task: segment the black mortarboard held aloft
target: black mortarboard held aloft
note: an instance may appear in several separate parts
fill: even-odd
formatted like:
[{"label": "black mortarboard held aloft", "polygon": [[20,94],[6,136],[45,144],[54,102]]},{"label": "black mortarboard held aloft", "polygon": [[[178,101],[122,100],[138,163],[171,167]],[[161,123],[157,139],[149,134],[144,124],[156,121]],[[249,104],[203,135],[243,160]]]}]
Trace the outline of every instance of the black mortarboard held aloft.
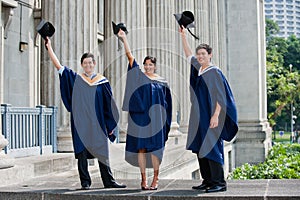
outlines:
[{"label": "black mortarboard held aloft", "polygon": [[[112,20],[112,25],[114,34],[117,35],[120,29],[123,30],[127,35],[128,33],[128,32],[125,24],[123,23],[115,24]],[[118,51],[122,50],[121,49],[121,45],[120,38],[118,38]]]},{"label": "black mortarboard held aloft", "polygon": [[175,18],[180,26],[184,26],[190,33],[194,38],[199,39],[199,38],[190,31],[189,28],[193,28],[195,27],[194,20],[194,16],[192,12],[190,11],[185,11],[179,14],[174,14]]},{"label": "black mortarboard held aloft", "polygon": [[[42,19],[42,20],[39,24],[36,29],[37,31],[46,42],[47,42],[47,37],[52,37],[55,32],[55,28],[54,27],[50,22],[46,22],[46,21]],[[47,47],[46,48],[47,50]]]}]

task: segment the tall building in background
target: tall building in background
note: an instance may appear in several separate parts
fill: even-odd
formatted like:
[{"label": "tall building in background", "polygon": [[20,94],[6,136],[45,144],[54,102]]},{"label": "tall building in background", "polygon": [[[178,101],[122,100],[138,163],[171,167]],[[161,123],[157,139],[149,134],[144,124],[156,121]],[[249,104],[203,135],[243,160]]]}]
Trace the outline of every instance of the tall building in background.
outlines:
[{"label": "tall building in background", "polygon": [[286,38],[289,36],[294,34],[298,37],[300,37],[300,0],[265,0],[265,14],[266,18],[271,19],[277,23],[279,25],[280,31],[277,36]]}]

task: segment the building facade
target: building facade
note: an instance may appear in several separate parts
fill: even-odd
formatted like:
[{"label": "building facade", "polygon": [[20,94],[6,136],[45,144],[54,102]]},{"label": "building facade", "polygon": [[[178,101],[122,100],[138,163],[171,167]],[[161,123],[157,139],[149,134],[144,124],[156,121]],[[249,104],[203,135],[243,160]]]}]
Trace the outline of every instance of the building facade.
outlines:
[{"label": "building facade", "polygon": [[280,29],[280,31],[277,36],[286,38],[291,35],[296,35],[294,36],[300,37],[300,0],[265,0],[265,14],[266,18],[271,19],[277,23]]},{"label": "building facade", "polygon": [[[187,134],[190,104],[189,95],[189,65],[185,59],[176,21],[173,14],[188,10],[192,11],[195,15],[196,28],[193,30],[200,38],[199,42],[189,37],[193,50],[200,43],[209,43],[213,48],[213,62],[221,68],[231,84],[237,103],[240,129],[236,139],[230,143],[226,143],[226,161],[234,164],[230,166],[240,165],[246,162],[255,163],[263,161],[271,143],[270,136],[270,129],[267,122],[266,99],[265,37],[264,32],[264,8],[263,1],[259,0],[242,1],[238,0],[187,0],[183,1],[163,0],[90,0],[86,1],[78,0],[1,0],[0,49],[0,103],[9,103],[14,106],[33,107],[37,105],[58,105],[57,133],[58,151],[63,152],[72,151],[69,114],[63,106],[60,96],[58,75],[50,61],[43,43],[35,28],[43,18],[55,25],[56,31],[52,39],[52,45],[59,59],[63,65],[69,66],[76,71],[80,71],[80,58],[83,53],[88,51],[94,53],[97,57],[97,71],[104,74],[110,81],[118,107],[121,109],[127,68],[127,59],[123,50],[117,52],[117,40],[111,29],[111,22],[125,22],[129,30],[128,39],[135,57],[140,64],[146,55],[152,55],[158,58],[158,73],[167,79],[172,90],[173,104],[172,131],[181,134]],[[125,141],[127,122],[127,113],[120,111],[119,134],[120,143]]]}]

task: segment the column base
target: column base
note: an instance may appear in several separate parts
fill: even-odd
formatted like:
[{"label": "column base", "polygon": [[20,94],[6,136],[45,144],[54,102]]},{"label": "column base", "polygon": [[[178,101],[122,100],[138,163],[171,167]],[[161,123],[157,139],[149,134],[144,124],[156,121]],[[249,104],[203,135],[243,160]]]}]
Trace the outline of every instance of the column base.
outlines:
[{"label": "column base", "polygon": [[179,131],[183,134],[187,134],[188,132],[188,123],[182,123],[181,125],[180,123]]},{"label": "column base", "polygon": [[57,131],[57,151],[60,152],[74,152],[73,145],[71,130],[68,128],[59,128]]},{"label": "column base", "polygon": [[15,163],[14,164],[14,160],[15,159],[11,158],[5,154],[2,150],[8,143],[8,142],[1,133],[0,136],[0,169],[3,169],[13,167]]},{"label": "column base", "polygon": [[243,165],[244,163],[255,164],[263,162],[267,156],[268,152],[272,145],[271,134],[272,130],[267,121],[261,122],[239,122],[239,131],[236,138],[235,145],[235,162],[237,167]]},{"label": "column base", "polygon": [[124,131],[120,131],[119,134],[119,143],[125,143],[126,141],[126,134],[128,134]]},{"label": "column base", "polygon": [[128,124],[127,123],[123,123],[119,125],[119,134],[118,138],[119,136],[118,142],[120,143],[124,143],[126,142],[127,128]]},{"label": "column base", "polygon": [[182,133],[179,131],[179,124],[176,122],[172,122],[171,124],[171,128],[168,136],[171,137],[180,137]]},{"label": "column base", "polygon": [[3,153],[5,152],[1,152],[0,155],[0,169],[4,169],[12,167],[15,165],[15,160],[12,158],[11,158],[5,154]]},{"label": "column base", "polygon": [[179,139],[182,135],[182,134],[179,130],[179,124],[176,122],[172,122],[171,125],[171,129],[168,136],[174,138],[174,142],[176,146],[177,145],[182,141],[179,141]]}]

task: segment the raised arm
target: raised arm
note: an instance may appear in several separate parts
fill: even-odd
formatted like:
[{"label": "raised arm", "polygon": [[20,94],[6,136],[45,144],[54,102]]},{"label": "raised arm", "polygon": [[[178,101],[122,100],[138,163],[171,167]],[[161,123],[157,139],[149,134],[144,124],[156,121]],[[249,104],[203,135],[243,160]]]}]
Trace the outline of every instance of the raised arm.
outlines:
[{"label": "raised arm", "polygon": [[186,57],[192,56],[192,51],[187,41],[185,32],[185,28],[182,26],[179,30],[180,33],[182,38],[183,46]]},{"label": "raised arm", "polygon": [[134,58],[131,52],[127,39],[126,35],[124,31],[120,29],[118,33],[118,35],[121,39],[121,40],[124,44],[125,52],[129,62],[130,66],[132,67],[134,60]]},{"label": "raised arm", "polygon": [[45,40],[45,44],[48,50],[48,54],[54,65],[57,70],[59,70],[62,66],[59,61],[53,50],[51,43],[51,41],[47,36],[47,40]]}]

